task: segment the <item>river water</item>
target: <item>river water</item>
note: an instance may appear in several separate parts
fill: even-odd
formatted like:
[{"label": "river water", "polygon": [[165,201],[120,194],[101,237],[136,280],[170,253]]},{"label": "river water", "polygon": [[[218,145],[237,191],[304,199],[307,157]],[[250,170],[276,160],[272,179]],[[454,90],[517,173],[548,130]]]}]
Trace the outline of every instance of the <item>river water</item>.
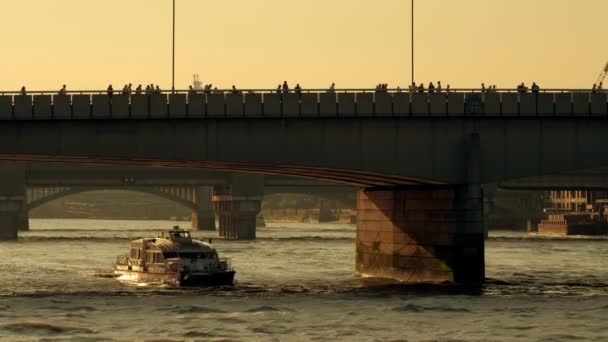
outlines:
[{"label": "river water", "polygon": [[[127,253],[130,239],[157,235],[158,230],[172,226],[176,222],[75,220],[31,220],[32,231],[21,234],[20,242],[0,244],[0,341],[408,341],[572,341],[577,340],[608,341],[608,239],[550,239],[517,233],[495,232],[487,243],[487,285],[478,293],[449,289],[385,286],[360,280],[354,272],[355,229],[352,225],[322,224],[273,224],[259,230],[259,239],[254,242],[213,241],[222,256],[230,257],[237,272],[237,285],[233,288],[199,289],[184,290],[125,286],[111,277],[112,265],[117,255]],[[197,237],[210,237],[214,234],[194,232]]]}]

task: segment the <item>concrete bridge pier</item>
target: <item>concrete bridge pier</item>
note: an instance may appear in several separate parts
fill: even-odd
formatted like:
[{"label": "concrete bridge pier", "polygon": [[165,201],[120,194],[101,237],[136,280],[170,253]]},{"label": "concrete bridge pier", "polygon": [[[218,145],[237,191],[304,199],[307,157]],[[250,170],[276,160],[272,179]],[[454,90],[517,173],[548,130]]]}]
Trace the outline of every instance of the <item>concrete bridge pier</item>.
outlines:
[{"label": "concrete bridge pier", "polygon": [[321,223],[326,223],[336,221],[336,218],[334,213],[329,202],[323,199],[319,199],[319,215],[318,222]]},{"label": "concrete bridge pier", "polygon": [[199,187],[196,189],[195,204],[195,208],[192,212],[192,229],[199,231],[216,231],[216,226],[215,211],[212,198],[213,196],[213,187]]},{"label": "concrete bridge pier", "polygon": [[467,176],[469,183],[464,185],[422,186],[385,189],[371,189],[361,190],[358,195],[357,242],[356,268],[359,273],[366,276],[395,279],[405,283],[415,284],[426,283],[436,284],[451,283],[479,286],[485,282],[485,257],[484,244],[485,240],[483,200],[483,194],[479,181],[479,136],[474,135],[467,163]]},{"label": "concrete bridge pier", "polygon": [[29,221],[29,213],[26,207],[22,208],[19,214],[19,218],[18,229],[20,231],[28,231],[30,230]]},{"label": "concrete bridge pier", "polygon": [[263,197],[264,181],[263,176],[259,175],[245,174],[231,174],[231,182],[229,187],[214,187],[214,201],[216,210],[219,216],[219,235],[223,238],[233,240],[255,240],[256,236],[257,218],[261,210],[261,204]]},{"label": "concrete bridge pier", "polygon": [[264,214],[260,211],[256,218],[256,226],[259,228],[263,228],[267,227],[267,226]]},{"label": "concrete bridge pier", "polygon": [[23,165],[15,163],[3,162],[0,165],[0,241],[8,241],[17,239],[19,229],[22,225],[22,209],[25,205],[25,174]]}]

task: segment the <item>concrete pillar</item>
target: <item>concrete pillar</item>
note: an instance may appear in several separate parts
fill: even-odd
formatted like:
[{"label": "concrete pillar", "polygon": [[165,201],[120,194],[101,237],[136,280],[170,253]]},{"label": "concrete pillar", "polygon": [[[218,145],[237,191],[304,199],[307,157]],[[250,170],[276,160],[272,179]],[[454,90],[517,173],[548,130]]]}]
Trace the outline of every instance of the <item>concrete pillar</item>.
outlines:
[{"label": "concrete pillar", "polygon": [[[28,208],[23,208],[20,210],[19,217],[18,230],[21,231],[29,231],[30,228],[29,223],[29,213],[27,209]],[[24,202],[23,206],[26,207],[26,205]]]},{"label": "concrete pillar", "polygon": [[214,206],[212,201],[213,191],[212,187],[198,187],[196,190],[195,202],[196,206],[192,213],[192,229],[200,231],[216,231],[216,223]]},{"label": "concrete pillar", "polygon": [[267,226],[266,223],[264,214],[260,211],[256,218],[256,226],[259,228],[264,228]]},{"label": "concrete pillar", "polygon": [[256,229],[257,217],[261,211],[261,203],[263,198],[264,180],[263,175],[251,174],[232,174],[230,178],[230,186],[214,187],[214,194],[213,199],[219,218],[219,235],[223,238],[233,240],[254,240],[256,237]]},{"label": "concrete pillar", "polygon": [[320,199],[319,202],[319,215],[318,222],[320,223],[324,223],[336,221],[337,219],[331,209],[331,207],[327,200]]},{"label": "concrete pillar", "polygon": [[22,209],[25,205],[25,175],[24,168],[22,164],[6,162],[0,162],[0,241],[15,240],[18,238],[18,233],[22,220]]},{"label": "concrete pillar", "polygon": [[382,190],[361,190],[358,197],[357,240],[357,271],[364,276],[369,276],[395,279],[406,283],[448,283],[483,284],[485,277],[483,216],[482,211],[481,198],[475,198],[475,192],[461,187],[440,189],[432,188]]},{"label": "concrete pillar", "polygon": [[220,237],[231,240],[256,240],[256,218],[261,209],[261,199],[229,196],[217,196],[215,201],[219,216],[219,224],[220,228],[219,233]]},{"label": "concrete pillar", "polygon": [[484,245],[485,239],[483,199],[483,192],[480,185],[480,166],[479,162],[480,136],[474,133],[466,143],[467,153],[464,163],[465,185],[427,186],[375,190],[371,189],[360,191],[358,195],[357,252],[356,260],[357,270],[363,275],[396,279],[406,283],[453,283],[479,286],[485,282],[485,256]]}]

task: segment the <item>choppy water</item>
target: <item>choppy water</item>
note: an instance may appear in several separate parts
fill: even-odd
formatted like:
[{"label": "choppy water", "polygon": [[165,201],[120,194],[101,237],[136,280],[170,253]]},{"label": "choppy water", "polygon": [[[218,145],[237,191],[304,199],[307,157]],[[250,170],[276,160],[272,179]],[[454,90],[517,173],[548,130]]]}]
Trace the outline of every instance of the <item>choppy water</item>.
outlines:
[{"label": "choppy water", "polygon": [[[409,288],[363,283],[354,273],[354,227],[349,225],[277,224],[260,230],[260,240],[253,242],[214,241],[222,256],[231,257],[236,268],[238,284],[235,288],[186,290],[126,287],[110,277],[116,255],[127,253],[129,239],[157,234],[154,230],[172,226],[172,222],[67,220],[32,220],[33,231],[24,234],[18,243],[0,243],[0,340],[15,341],[381,341],[511,341],[515,340],[566,341],[581,340],[608,341],[608,239],[543,239],[517,233],[495,233],[487,244],[487,275],[491,280],[480,293],[469,293],[452,290]],[[199,238],[210,235],[195,233]]]}]

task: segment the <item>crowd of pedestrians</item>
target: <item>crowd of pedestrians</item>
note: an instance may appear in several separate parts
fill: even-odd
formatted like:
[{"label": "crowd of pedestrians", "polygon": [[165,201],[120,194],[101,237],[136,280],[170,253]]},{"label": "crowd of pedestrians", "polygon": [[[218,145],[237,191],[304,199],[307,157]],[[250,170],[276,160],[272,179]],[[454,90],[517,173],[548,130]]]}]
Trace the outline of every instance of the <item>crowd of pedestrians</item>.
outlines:
[{"label": "crowd of pedestrians", "polygon": [[[416,84],[414,81],[409,87],[409,93],[449,93],[451,90],[449,83],[444,89],[440,80],[436,83],[430,82],[426,88],[424,83]],[[139,95],[150,95],[163,93],[159,85],[149,84],[144,88],[140,83],[133,92],[131,83],[124,85],[120,94],[131,96],[132,94]],[[276,94],[285,94],[294,93],[298,95],[302,95],[303,89],[299,82],[292,90],[286,80],[283,83],[278,85],[276,89]],[[195,88],[190,84],[188,94],[203,94],[222,93],[226,92],[211,84],[206,84],[203,89]],[[529,87],[523,82],[517,86],[516,91],[521,94],[530,93],[535,94],[539,94],[541,90],[540,86],[535,82]],[[493,93],[498,91],[496,85],[487,86],[482,82],[480,89],[481,93]],[[378,83],[375,88],[375,93],[385,93],[390,91],[388,83]],[[593,93],[604,91],[602,81],[598,84],[593,84],[591,91]],[[64,84],[58,92],[57,95],[67,95],[67,86]],[[113,85],[110,84],[107,89],[107,95],[113,96],[115,92]],[[229,92],[236,94],[243,93],[233,84]],[[335,83],[333,83],[325,90],[330,93],[336,91]],[[22,86],[20,90],[20,95],[28,95],[26,87]],[[401,88],[397,86],[396,91],[401,92]]]}]

